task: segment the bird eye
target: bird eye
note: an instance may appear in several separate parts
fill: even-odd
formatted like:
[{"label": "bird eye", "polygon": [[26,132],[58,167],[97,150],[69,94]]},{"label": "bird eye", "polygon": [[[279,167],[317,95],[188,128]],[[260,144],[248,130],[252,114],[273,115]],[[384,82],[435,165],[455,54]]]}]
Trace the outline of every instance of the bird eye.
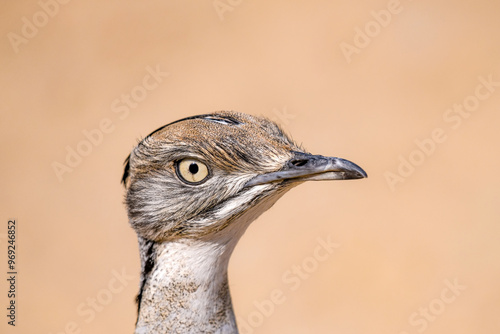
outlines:
[{"label": "bird eye", "polygon": [[176,171],[179,178],[183,181],[190,184],[198,184],[204,181],[208,177],[209,173],[208,167],[203,163],[197,160],[191,159],[185,159],[178,162],[176,166]]}]

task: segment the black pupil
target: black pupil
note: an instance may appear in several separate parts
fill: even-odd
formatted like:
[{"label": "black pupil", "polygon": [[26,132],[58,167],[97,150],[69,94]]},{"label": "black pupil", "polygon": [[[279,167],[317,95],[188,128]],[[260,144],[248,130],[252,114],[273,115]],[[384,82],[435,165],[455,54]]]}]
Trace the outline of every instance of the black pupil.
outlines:
[{"label": "black pupil", "polygon": [[192,174],[196,174],[199,170],[199,168],[197,164],[195,163],[191,163],[189,167],[189,172]]}]

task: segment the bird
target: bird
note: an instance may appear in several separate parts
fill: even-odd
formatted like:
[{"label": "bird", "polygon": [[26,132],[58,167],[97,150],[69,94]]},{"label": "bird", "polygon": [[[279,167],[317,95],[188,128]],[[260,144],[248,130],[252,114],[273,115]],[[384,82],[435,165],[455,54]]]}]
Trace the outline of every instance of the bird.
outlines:
[{"label": "bird", "polygon": [[290,189],[306,181],[360,179],[368,177],[366,172],[353,162],[344,159],[311,154],[291,139],[280,126],[267,118],[231,111],[220,111],[180,119],[159,128],[139,141],[125,161],[122,181],[125,187],[125,204],[130,225],[137,233],[141,263],[139,290],[136,300],[138,314],[134,333],[210,333],[233,334],[238,332],[228,284],[228,263],[235,246],[249,225]]}]

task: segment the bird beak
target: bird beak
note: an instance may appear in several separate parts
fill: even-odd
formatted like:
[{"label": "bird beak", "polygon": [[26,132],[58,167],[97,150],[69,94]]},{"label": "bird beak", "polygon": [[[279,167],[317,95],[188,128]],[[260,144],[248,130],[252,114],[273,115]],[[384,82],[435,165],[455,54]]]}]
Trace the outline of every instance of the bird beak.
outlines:
[{"label": "bird beak", "polygon": [[367,174],[363,169],[354,163],[344,159],[333,157],[326,157],[319,155],[315,155],[299,152],[294,152],[294,157],[288,161],[280,171],[259,175],[247,182],[246,187],[286,180],[298,182],[317,180],[341,180],[367,178]]}]

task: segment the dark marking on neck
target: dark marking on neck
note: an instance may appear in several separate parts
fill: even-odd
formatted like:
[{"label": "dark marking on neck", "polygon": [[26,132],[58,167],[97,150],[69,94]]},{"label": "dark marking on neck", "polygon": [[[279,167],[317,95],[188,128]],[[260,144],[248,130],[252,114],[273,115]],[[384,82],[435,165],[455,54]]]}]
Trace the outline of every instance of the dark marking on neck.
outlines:
[{"label": "dark marking on neck", "polygon": [[139,292],[136,298],[138,317],[137,315],[136,325],[139,318],[141,303],[144,288],[148,278],[154,267],[155,263],[155,256],[156,256],[154,247],[156,244],[154,241],[148,240],[145,243],[146,252],[143,259],[144,263],[143,266],[143,270],[141,274],[141,280]]},{"label": "dark marking on neck", "polygon": [[124,168],[124,172],[122,177],[121,182],[125,187],[126,185],[126,183],[129,176],[130,166],[130,153],[125,160],[124,163],[125,167]]}]

